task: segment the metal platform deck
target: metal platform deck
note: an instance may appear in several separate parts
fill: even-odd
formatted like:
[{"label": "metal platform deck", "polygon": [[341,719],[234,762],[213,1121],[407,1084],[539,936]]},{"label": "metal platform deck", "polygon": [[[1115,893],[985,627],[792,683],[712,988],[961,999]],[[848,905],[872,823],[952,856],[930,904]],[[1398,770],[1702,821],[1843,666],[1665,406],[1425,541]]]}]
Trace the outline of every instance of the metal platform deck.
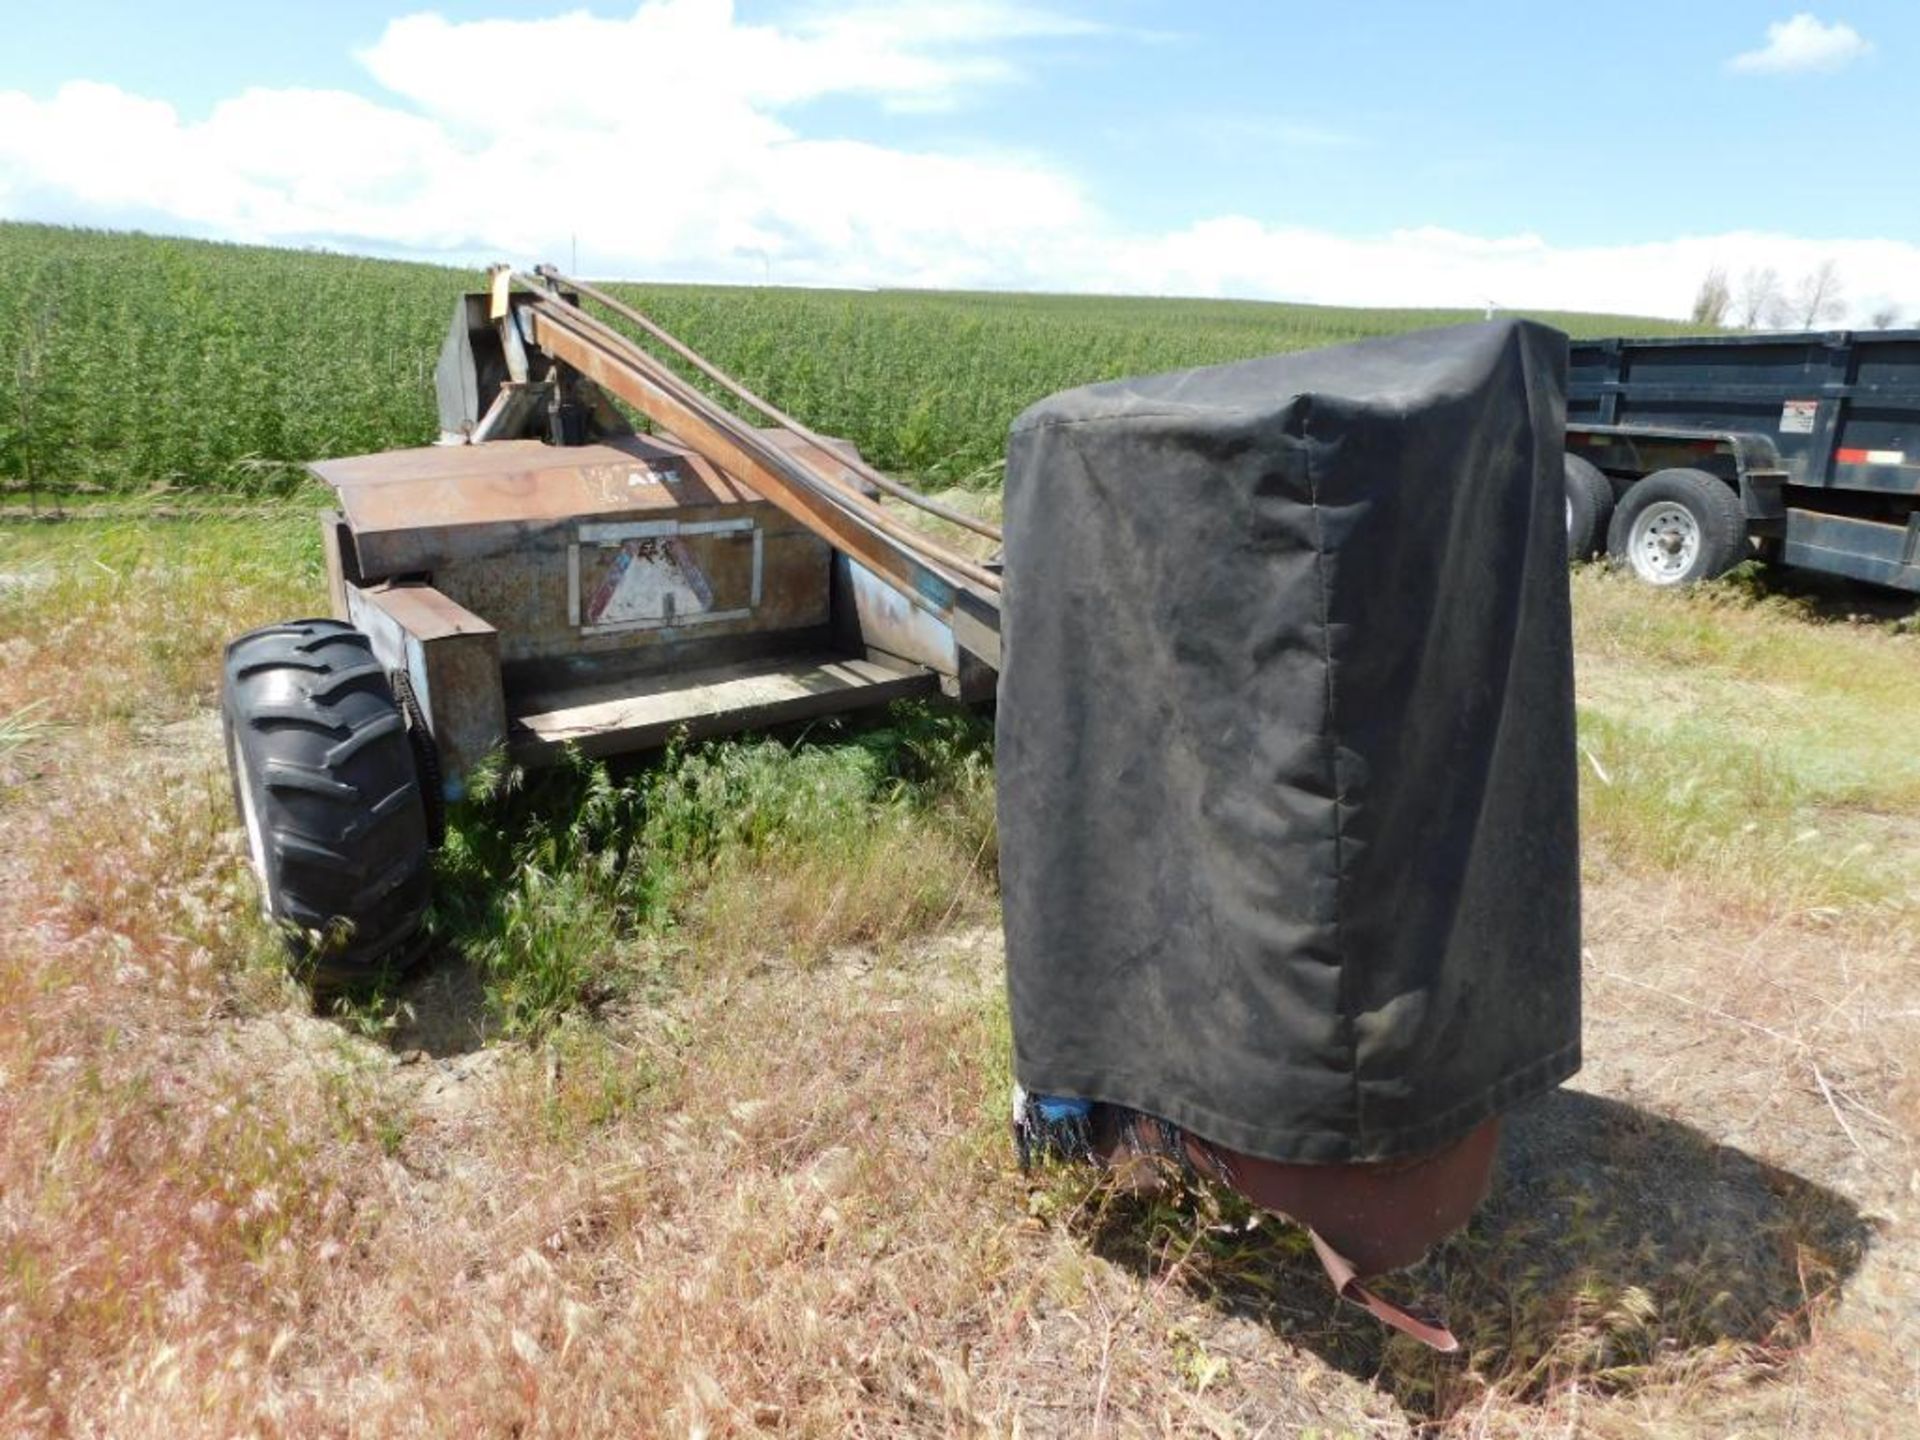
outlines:
[{"label": "metal platform deck", "polygon": [[781,724],[937,692],[939,678],[928,670],[833,654],[790,656],[664,674],[644,679],[536,692],[517,698],[509,723],[509,745],[516,759],[533,762],[553,759],[567,744],[592,757],[663,745],[680,732],[691,738]]}]

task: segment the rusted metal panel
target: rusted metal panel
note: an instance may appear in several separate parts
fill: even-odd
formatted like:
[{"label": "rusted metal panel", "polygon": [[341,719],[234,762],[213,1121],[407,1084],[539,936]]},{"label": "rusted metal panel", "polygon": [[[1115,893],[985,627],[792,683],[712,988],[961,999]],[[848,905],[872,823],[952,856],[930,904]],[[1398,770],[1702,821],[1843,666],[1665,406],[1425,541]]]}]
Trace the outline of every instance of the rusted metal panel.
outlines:
[{"label": "rusted metal panel", "polygon": [[756,661],[528,695],[517,700],[510,744],[515,759],[534,762],[553,759],[563,747],[572,746],[589,755],[602,755],[660,746],[680,733],[695,738],[789,722],[876,705],[932,691],[937,679],[923,669],[828,654]]},{"label": "rusted metal panel", "polygon": [[757,427],[757,433],[786,453],[792,454],[822,473],[873,498],[879,493],[849,461],[859,461],[859,452],[853,442],[833,437],[823,437],[825,445],[814,445],[787,430],[776,427]]},{"label": "rusted metal panel", "polygon": [[376,656],[390,669],[406,670],[439,754],[447,799],[456,801],[464,795],[466,778],[480,761],[507,743],[507,715],[501,674],[499,636],[494,627],[433,587],[421,585],[382,586],[364,589],[348,584],[346,594],[351,621],[370,636]]},{"label": "rusted metal panel", "polygon": [[360,573],[370,579],[431,570],[443,559],[510,548],[521,538],[588,517],[636,516],[693,506],[749,503],[759,498],[704,461],[656,439],[635,436],[607,444],[560,448],[533,441],[505,441],[473,446],[428,447],[318,463],[312,472],[336,489],[353,532]]},{"label": "rusted metal panel", "polygon": [[358,574],[369,580],[432,572],[444,561],[510,551],[528,538],[582,519],[642,518],[660,512],[765,502],[756,492],[699,455],[662,437],[629,436],[594,445],[556,447],[530,440],[425,447],[314,463],[312,473],[336,489],[353,534]]},{"label": "rusted metal panel", "polygon": [[[648,437],[631,437],[616,444],[553,447],[536,440],[502,440],[480,445],[451,444],[418,447],[312,462],[308,468],[315,477],[339,491],[355,527],[378,528],[384,519],[427,521],[438,517],[416,511],[390,517],[385,510],[409,503],[405,487],[476,483],[489,486],[472,496],[454,495],[464,508],[455,518],[486,520],[555,517],[571,514],[580,505],[598,509],[602,503],[597,497],[553,493],[554,486],[568,483],[562,472],[605,470],[614,475],[623,466],[669,463],[678,457],[673,449]],[[361,493],[393,486],[402,487],[399,497],[371,498]],[[613,492],[624,509],[628,492],[624,483]],[[730,491],[720,499],[740,498]],[[436,498],[429,488],[425,498]]]},{"label": "rusted metal panel", "polygon": [[701,521],[674,519],[583,524],[569,548],[569,621],[583,636],[723,623],[750,618],[762,600],[765,532],[747,516]]},{"label": "rusted metal panel", "polygon": [[[703,507],[627,520],[592,520],[523,537],[507,550],[437,565],[432,574],[438,588],[500,628],[502,658],[509,663],[646,648],[688,639],[811,628],[826,625],[829,615],[829,547],[763,502],[729,508]],[[616,569],[624,563],[631,582],[639,565],[664,570],[666,558],[686,583],[671,616],[631,583],[622,591]]]}]

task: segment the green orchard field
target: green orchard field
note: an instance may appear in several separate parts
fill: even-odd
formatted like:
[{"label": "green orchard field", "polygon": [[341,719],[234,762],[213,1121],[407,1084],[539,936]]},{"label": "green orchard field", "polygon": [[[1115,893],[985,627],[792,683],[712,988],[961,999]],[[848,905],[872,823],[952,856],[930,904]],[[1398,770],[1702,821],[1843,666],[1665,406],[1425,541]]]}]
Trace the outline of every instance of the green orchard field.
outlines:
[{"label": "green orchard field", "polygon": [[[1568,1087],[1511,1115],[1497,1189],[1466,1230],[1382,1285],[1403,1304],[1447,1315],[1463,1351],[1440,1357],[1331,1298],[1304,1232],[1199,1185],[1141,1194],[1077,1167],[1019,1173],[1006,1130],[1010,1043],[999,920],[992,726],[983,715],[928,705],[676,748],[640,764],[483,769],[437,857],[428,955],[376,995],[315,1010],[260,912],[216,714],[223,645],[245,629],[326,608],[325,562],[298,460],[432,439],[432,363],[465,272],[329,256],[0,224],[0,487],[0,538],[0,1436],[1004,1435],[1369,1436],[1396,1440],[1911,1435],[1920,1405],[1920,758],[1911,742],[1920,618],[1845,590],[1799,596],[1749,571],[1682,593],[1587,565],[1572,573],[1581,802],[1585,1068]],[[754,386],[893,469],[992,511],[1005,424],[1032,399],[1072,383],[1463,319],[1459,314],[1099,298],[630,287],[629,295]],[[1581,334],[1658,328],[1622,318],[1555,316]]]},{"label": "green orchard field", "polygon": [[[307,460],[430,442],[436,431],[432,373],[454,296],[483,282],[478,272],[337,255],[0,223],[0,485],[63,494],[175,489],[253,495],[290,490]],[[900,291],[865,292],[631,284],[613,288],[740,379],[817,429],[851,438],[874,463],[934,488],[995,488],[1007,425],[1026,406],[1056,390],[1088,382],[1330,344],[1479,317],[1470,311],[1354,309],[1231,301]],[[1538,317],[1577,335],[1676,332],[1682,325],[1614,316],[1543,314]]]}]

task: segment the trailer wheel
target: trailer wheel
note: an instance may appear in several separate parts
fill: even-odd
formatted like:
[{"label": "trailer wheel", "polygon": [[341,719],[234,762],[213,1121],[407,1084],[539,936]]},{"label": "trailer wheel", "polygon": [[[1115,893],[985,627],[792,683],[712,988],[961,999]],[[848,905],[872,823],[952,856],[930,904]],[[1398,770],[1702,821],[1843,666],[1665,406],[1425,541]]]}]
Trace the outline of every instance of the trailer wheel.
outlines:
[{"label": "trailer wheel", "polygon": [[282,927],[296,969],[319,996],[359,988],[401,960],[421,925],[430,892],[427,822],[410,743],[384,668],[373,656],[368,636],[340,621],[299,620],[250,632],[228,646],[223,675],[223,726],[236,800],[265,914]]},{"label": "trailer wheel", "polygon": [[1617,505],[1609,530],[1608,549],[1613,559],[1627,565],[1642,582],[1663,586],[1686,585],[1718,577],[1746,557],[1746,520],[1739,495],[1730,485],[1708,472],[1691,469],[1667,469],[1650,474],[1635,483]]},{"label": "trailer wheel", "polygon": [[1591,560],[1604,548],[1615,503],[1612,485],[1606,475],[1583,457],[1567,454],[1564,460],[1569,559],[1574,562]]}]

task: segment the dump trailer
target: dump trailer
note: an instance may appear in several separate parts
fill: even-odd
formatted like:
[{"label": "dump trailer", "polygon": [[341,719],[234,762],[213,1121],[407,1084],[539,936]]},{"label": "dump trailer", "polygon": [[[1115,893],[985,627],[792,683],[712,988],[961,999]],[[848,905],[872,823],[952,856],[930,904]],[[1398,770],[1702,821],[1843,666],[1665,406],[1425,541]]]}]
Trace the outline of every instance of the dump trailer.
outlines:
[{"label": "dump trailer", "polygon": [[1843,332],[1576,341],[1570,345],[1566,474],[1569,546],[1575,560],[1606,554],[1648,583],[1674,586],[1712,578],[1753,556],[1912,591],[1920,586],[1920,331]]},{"label": "dump trailer", "polygon": [[612,295],[544,269],[522,275],[501,267],[487,290],[458,299],[436,370],[442,439],[434,446],[316,462],[310,469],[339,499],[321,519],[332,615],[262,627],[227,648],[222,710],[229,766],[264,909],[317,989],[350,989],[409,954],[429,902],[429,852],[476,765],[495,753],[536,766],[571,750],[598,757],[942,693],[967,701],[992,695],[999,658],[998,569],[904,518],[914,507],[997,545],[997,528],[923,498],[867,465],[848,442],[819,435],[764,401]]}]

